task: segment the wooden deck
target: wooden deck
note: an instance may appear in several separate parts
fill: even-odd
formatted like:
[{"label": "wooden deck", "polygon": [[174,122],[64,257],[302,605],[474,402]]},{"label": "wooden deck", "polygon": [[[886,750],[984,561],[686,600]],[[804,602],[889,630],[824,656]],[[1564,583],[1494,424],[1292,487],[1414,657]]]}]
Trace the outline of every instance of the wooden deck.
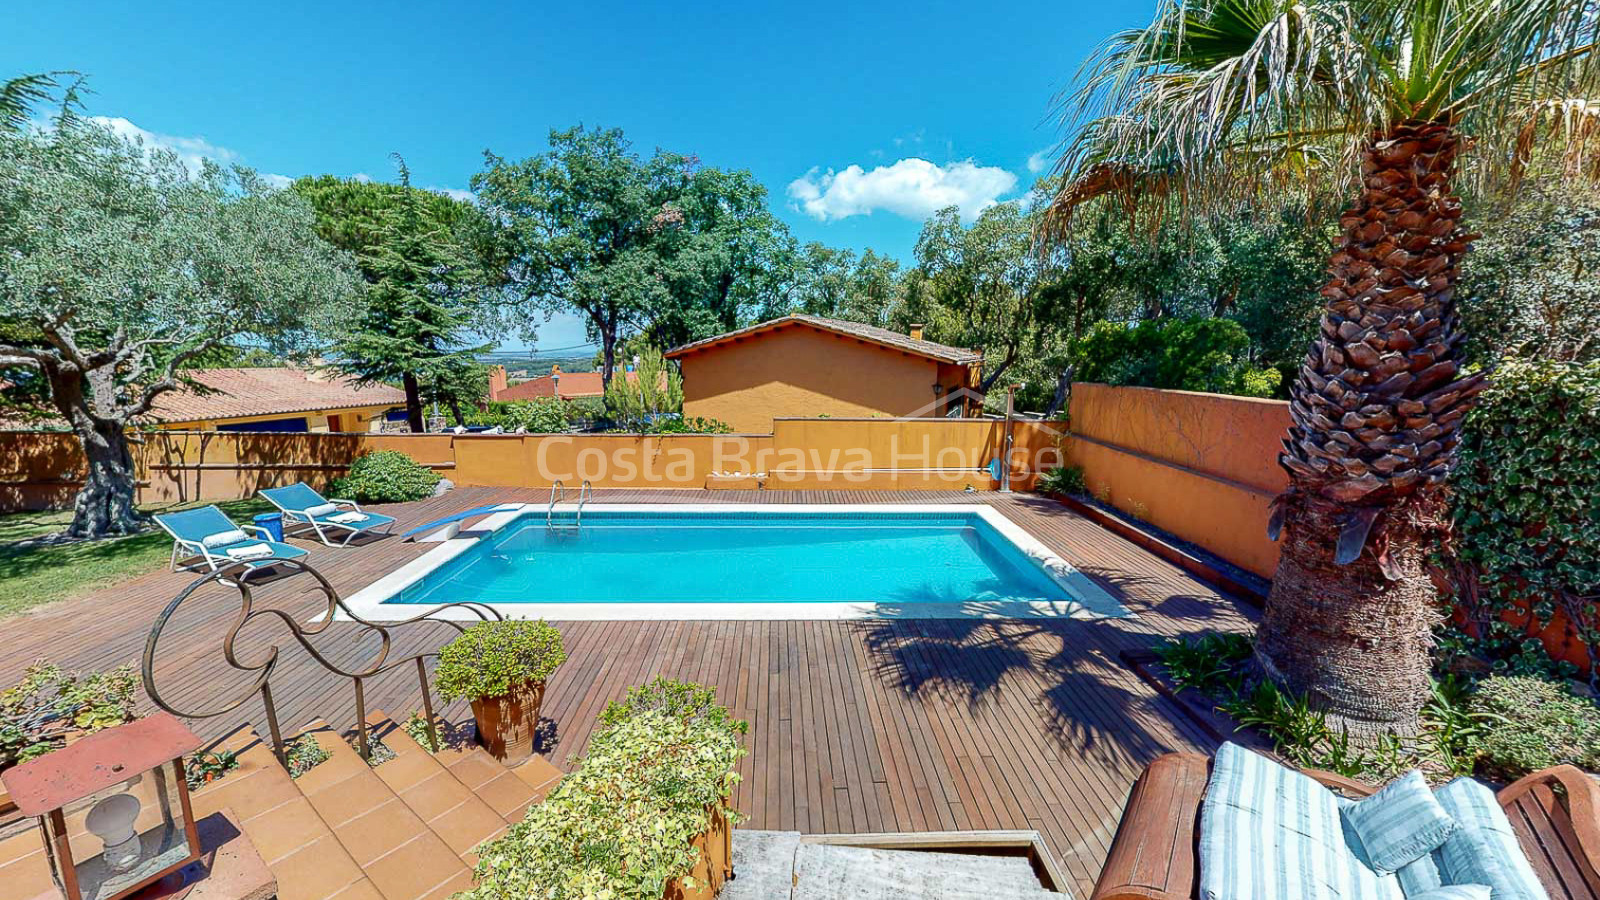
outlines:
[{"label": "wooden deck", "polygon": [[[545,705],[547,753],[563,768],[582,752],[598,711],[632,686],[662,675],[715,685],[720,699],[751,725],[736,802],[753,827],[817,833],[1036,828],[1086,897],[1107,852],[1125,797],[1142,767],[1163,751],[1212,749],[1207,738],[1118,661],[1119,651],[1148,646],[1162,637],[1246,628],[1255,615],[1249,605],[1224,596],[1050,500],[1031,495],[915,492],[718,492],[712,491],[599,491],[595,502],[908,503],[987,503],[1009,517],[1117,596],[1138,618],[1095,621],[1011,621],[949,620],[562,622],[570,659],[551,681]],[[161,573],[1,622],[0,684],[12,683],[30,661],[43,656],[74,669],[137,663],[154,617],[193,576]],[[248,685],[249,677],[226,666],[219,648],[238,611],[238,593],[212,586],[182,608],[158,647],[158,681],[172,700],[197,707]],[[282,645],[272,684],[286,728],[320,717],[338,727],[354,727],[351,682],[327,675],[279,626],[264,622],[240,639],[246,659]],[[389,539],[339,551],[312,544],[311,562],[346,595],[432,546]],[[502,501],[543,502],[544,492],[464,487],[432,500],[386,508],[406,526],[471,507]],[[337,623],[314,641],[328,657],[354,668],[377,651],[377,638],[354,623]],[[368,704],[402,718],[420,705],[414,673],[399,670],[376,679],[367,687]],[[256,602],[307,620],[320,607],[306,577],[296,577],[258,588]],[[218,736],[247,721],[265,730],[260,701],[253,699],[223,715],[190,723],[205,736]],[[437,646],[453,632],[430,622],[411,627],[396,642],[391,659]]]}]

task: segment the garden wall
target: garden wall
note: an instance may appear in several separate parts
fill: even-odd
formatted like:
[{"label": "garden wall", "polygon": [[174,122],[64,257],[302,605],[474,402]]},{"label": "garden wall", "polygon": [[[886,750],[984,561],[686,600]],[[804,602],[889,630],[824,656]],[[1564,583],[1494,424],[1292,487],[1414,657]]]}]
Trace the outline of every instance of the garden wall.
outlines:
[{"label": "garden wall", "polygon": [[1276,461],[1280,442],[1290,423],[1287,402],[1198,393],[1080,383],[1073,386],[1070,403],[1071,432],[1064,445],[1069,461],[1084,468],[1089,491],[1098,499],[1261,576],[1271,578],[1277,565],[1278,547],[1265,535],[1269,503],[1287,484],[1287,477]]},{"label": "garden wall", "polygon": [[[786,419],[775,422],[773,434],[640,436],[623,434],[523,435],[306,434],[211,432],[154,432],[138,434],[135,449],[141,503],[216,501],[250,496],[262,488],[302,480],[319,486],[344,471],[355,457],[374,450],[399,449],[460,485],[547,487],[559,479],[572,489],[587,478],[596,487],[659,488],[887,489],[991,490],[999,487],[986,468],[1000,454],[1005,424],[998,420]],[[46,432],[0,432],[0,511],[67,507],[81,484],[83,458],[72,435]],[[1017,422],[1012,485],[1025,490],[1038,472],[1061,464],[1059,433],[1048,423]]]}]

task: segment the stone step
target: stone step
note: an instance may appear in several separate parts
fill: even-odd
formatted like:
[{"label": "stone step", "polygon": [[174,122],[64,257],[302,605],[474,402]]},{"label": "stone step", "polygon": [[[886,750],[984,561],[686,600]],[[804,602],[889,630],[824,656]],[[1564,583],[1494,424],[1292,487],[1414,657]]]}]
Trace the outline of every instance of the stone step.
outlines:
[{"label": "stone step", "polygon": [[471,872],[458,854],[415,813],[337,733],[319,721],[308,730],[331,758],[299,776],[295,784],[385,900],[443,900],[471,885]]},{"label": "stone step", "polygon": [[802,842],[794,855],[792,900],[935,900],[1061,900],[1065,895],[1044,890],[1026,861],[1018,857],[961,854],[932,851],[887,850]]},{"label": "stone step", "polygon": [[269,744],[245,727],[224,738],[212,750],[232,750],[237,754],[238,766],[221,779],[197,790],[191,798],[197,820],[224,809],[230,809],[278,882],[279,900],[385,900],[275,758]]},{"label": "stone step", "polygon": [[475,743],[475,730],[470,723],[458,725],[443,722],[440,727],[442,746],[434,755],[458,780],[481,799],[508,823],[520,822],[524,817],[528,807],[540,801],[560,778],[560,772],[537,755],[514,769],[509,769]]},{"label": "stone step", "polygon": [[484,841],[500,835],[507,827],[507,821],[464,784],[442,763],[414,740],[387,714],[377,711],[368,716],[369,733],[392,751],[396,757],[372,769],[406,805],[470,867],[476,864],[475,848]]}]

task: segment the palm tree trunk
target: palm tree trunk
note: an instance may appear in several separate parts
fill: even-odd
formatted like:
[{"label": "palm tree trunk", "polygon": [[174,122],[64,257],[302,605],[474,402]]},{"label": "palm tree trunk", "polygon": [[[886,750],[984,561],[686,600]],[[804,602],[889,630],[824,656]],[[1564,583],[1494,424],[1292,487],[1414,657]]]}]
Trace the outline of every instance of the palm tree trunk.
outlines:
[{"label": "palm tree trunk", "polygon": [[1278,502],[1273,528],[1283,540],[1282,554],[1258,635],[1255,660],[1266,674],[1288,690],[1308,696],[1356,737],[1413,732],[1427,692],[1436,592],[1423,567],[1426,554],[1443,534],[1442,486],[1455,458],[1460,423],[1475,395],[1487,385],[1483,374],[1460,375],[1462,333],[1453,298],[1460,262],[1472,237],[1460,228],[1461,204],[1450,188],[1459,141],[1448,123],[1409,121],[1374,136],[1363,154],[1363,191],[1340,220],[1344,236],[1331,260],[1322,327],[1291,390],[1292,423],[1279,462],[1290,473],[1290,486]]}]

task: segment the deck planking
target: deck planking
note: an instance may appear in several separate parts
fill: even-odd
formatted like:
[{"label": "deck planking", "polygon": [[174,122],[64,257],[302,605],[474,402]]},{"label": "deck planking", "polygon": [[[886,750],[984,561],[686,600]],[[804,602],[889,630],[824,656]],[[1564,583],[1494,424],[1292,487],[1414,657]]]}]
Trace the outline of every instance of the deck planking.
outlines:
[{"label": "deck planking", "polygon": [[[1164,751],[1212,749],[1209,739],[1119,661],[1119,654],[1170,637],[1249,627],[1254,611],[1048,499],[1026,494],[924,492],[600,490],[595,503],[987,503],[1083,571],[1138,615],[1124,620],[589,621],[556,623],[565,635],[570,660],[551,679],[545,701],[544,751],[563,769],[576,762],[605,703],[658,675],[707,683],[750,728],[734,801],[752,827],[818,833],[1023,829],[1038,830],[1084,896],[1097,876],[1129,789],[1144,765]],[[98,669],[139,661],[151,622],[193,575],[162,572],[4,620],[0,683],[10,683],[35,658],[46,657],[71,668]],[[185,605],[158,647],[157,683],[185,687],[173,699],[188,703],[241,688],[248,681],[220,658],[221,639],[238,614],[237,593],[213,586]],[[285,728],[321,718],[339,727],[354,727],[351,682],[328,675],[274,623],[264,622],[240,636],[243,657],[258,659],[276,643],[282,650],[271,682]],[[433,546],[388,539],[345,550],[304,542],[316,567],[347,595]],[[542,502],[544,491],[502,488],[460,488],[439,498],[381,508],[400,519],[400,528],[494,501]],[[336,623],[312,640],[336,664],[354,668],[377,653],[378,639],[354,623]],[[421,705],[414,673],[405,668],[368,681],[368,703],[402,718]],[[307,622],[323,604],[301,576],[258,587],[255,601]],[[202,736],[214,739],[247,722],[265,730],[260,701],[253,698],[225,715],[190,722]],[[390,659],[435,648],[454,634],[447,625],[421,624],[398,631]],[[446,715],[470,715],[457,703]]]}]

